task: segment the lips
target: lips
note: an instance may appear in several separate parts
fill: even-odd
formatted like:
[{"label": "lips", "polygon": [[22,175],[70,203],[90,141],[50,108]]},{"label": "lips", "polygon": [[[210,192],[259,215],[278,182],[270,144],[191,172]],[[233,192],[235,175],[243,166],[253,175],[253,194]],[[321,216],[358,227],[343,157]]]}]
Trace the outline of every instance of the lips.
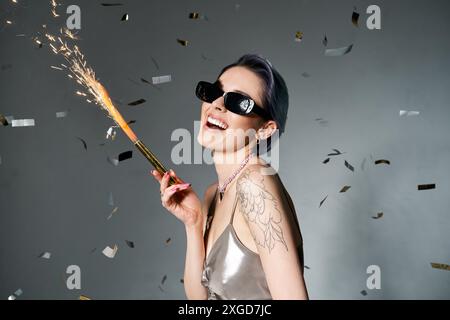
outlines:
[{"label": "lips", "polygon": [[225,130],[228,128],[228,124],[226,122],[219,118],[212,115],[208,115],[206,121],[205,126],[211,129],[221,130]]}]

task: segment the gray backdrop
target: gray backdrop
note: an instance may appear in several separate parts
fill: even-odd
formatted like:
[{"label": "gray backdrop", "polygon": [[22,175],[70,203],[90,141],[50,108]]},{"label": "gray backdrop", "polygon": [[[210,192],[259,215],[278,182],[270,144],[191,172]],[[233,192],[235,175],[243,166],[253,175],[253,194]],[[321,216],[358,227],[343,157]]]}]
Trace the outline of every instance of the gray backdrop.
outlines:
[{"label": "gray backdrop", "polygon": [[[296,205],[304,238],[306,284],[312,299],[441,299],[450,297],[450,272],[432,268],[430,262],[450,263],[449,164],[450,160],[449,55],[450,1],[444,1],[124,1],[117,7],[102,7],[99,1],[71,1],[57,8],[62,17],[51,18],[48,1],[22,1],[16,6],[1,0],[0,113],[17,119],[34,118],[37,126],[28,128],[0,127],[0,298],[5,299],[20,287],[23,291],[22,299],[76,299],[81,294],[97,299],[185,299],[182,282],[185,250],[184,226],[160,206],[158,184],[149,176],[150,164],[135,150],[133,158],[112,166],[106,158],[134,148],[121,131],[115,140],[103,146],[106,130],[112,123],[98,107],[86,103],[73,93],[79,88],[64,73],[49,68],[63,61],[44,46],[40,48],[30,40],[44,23],[53,30],[65,24],[65,8],[70,4],[79,4],[82,14],[81,39],[78,43],[127,120],[138,120],[132,127],[168,167],[172,167],[202,195],[205,187],[216,179],[214,167],[206,164],[172,165],[170,153],[175,143],[169,139],[174,128],[185,128],[193,133],[194,121],[199,119],[200,104],[193,94],[197,80],[213,80],[222,67],[246,53],[260,53],[269,59],[285,78],[290,92],[290,107],[286,131],[281,143],[281,176]],[[381,6],[381,30],[367,30],[365,10],[371,3]],[[67,290],[65,270],[70,264],[81,267],[81,290]],[[377,264],[381,269],[381,290],[366,289],[366,267]],[[325,57],[322,40],[327,35],[329,48],[354,44],[353,50],[343,57]],[[173,81],[155,88],[139,79],[171,74]],[[102,254],[103,247],[115,245],[119,247],[116,257],[110,260]],[[354,5],[361,15],[359,29],[351,24],[351,16]],[[436,190],[417,191],[417,184],[436,183]],[[107,219],[113,207],[107,203],[111,192],[118,210],[111,219]],[[345,153],[323,164],[333,147]],[[400,109],[421,111],[419,116],[399,116]],[[126,104],[142,97],[148,101],[134,108]],[[189,12],[198,12],[207,18],[196,20],[188,19]],[[373,165],[376,159],[389,159],[390,165]],[[293,41],[297,30],[305,34],[302,42]],[[56,118],[55,112],[69,110],[67,118]],[[190,40],[186,48],[177,43],[176,38]],[[44,251],[52,252],[49,260],[38,257]],[[344,159],[354,166],[354,173],[344,166]],[[352,186],[346,193],[338,193],[344,185]],[[134,241],[135,248],[128,247],[124,240]],[[120,21],[124,13],[130,14],[127,22]],[[77,136],[87,141],[87,152]],[[381,219],[372,219],[379,212],[385,213]],[[319,202],[327,195],[327,199],[319,209]],[[14,24],[5,25],[6,18]]]}]

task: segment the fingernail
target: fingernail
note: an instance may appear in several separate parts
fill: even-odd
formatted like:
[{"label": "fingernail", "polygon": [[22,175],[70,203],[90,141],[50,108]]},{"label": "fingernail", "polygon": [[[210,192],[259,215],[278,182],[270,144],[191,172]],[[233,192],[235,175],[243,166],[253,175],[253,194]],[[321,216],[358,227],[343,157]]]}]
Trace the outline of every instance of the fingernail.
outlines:
[{"label": "fingernail", "polygon": [[171,169],[170,168],[170,173],[171,175],[175,175],[174,171]]},{"label": "fingernail", "polygon": [[155,170],[151,170],[151,174],[154,175],[155,175]]}]

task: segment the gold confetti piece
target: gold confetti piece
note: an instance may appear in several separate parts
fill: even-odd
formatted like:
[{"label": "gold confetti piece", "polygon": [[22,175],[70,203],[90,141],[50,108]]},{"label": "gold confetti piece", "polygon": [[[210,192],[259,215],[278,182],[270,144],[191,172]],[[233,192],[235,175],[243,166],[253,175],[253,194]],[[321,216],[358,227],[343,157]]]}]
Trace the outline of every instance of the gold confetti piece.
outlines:
[{"label": "gold confetti piece", "polygon": [[111,259],[114,258],[118,250],[118,246],[116,245],[114,245],[114,248],[107,246],[102,252],[105,256]]},{"label": "gold confetti piece", "polygon": [[362,290],[360,293],[362,294],[360,295],[366,296],[367,295],[367,291],[366,290]]},{"label": "gold confetti piece", "polygon": [[325,34],[322,42],[325,47],[326,47],[328,43],[327,37]]},{"label": "gold confetti piece", "polygon": [[199,14],[195,12],[189,14],[189,19],[197,19],[199,18]]},{"label": "gold confetti piece", "polygon": [[321,201],[319,205],[319,209],[325,201],[327,199],[328,195],[322,200]]},{"label": "gold confetti piece", "polygon": [[180,39],[177,39],[177,42],[183,46],[186,46],[184,47],[188,46],[189,41]]},{"label": "gold confetti piece", "polygon": [[63,71],[63,69],[59,67],[53,66],[51,66],[51,68],[56,70]]},{"label": "gold confetti piece", "polygon": [[167,279],[167,275],[164,275],[161,281],[161,285],[164,285],[164,283],[166,280]]},{"label": "gold confetti piece", "polygon": [[383,212],[379,212],[378,214],[377,212],[377,216],[372,216],[373,219],[378,219],[382,217],[383,217]]},{"label": "gold confetti piece", "polygon": [[152,56],[151,59],[157,69],[159,70],[159,66],[156,60],[155,60]]},{"label": "gold confetti piece", "polygon": [[432,267],[432,268],[439,269],[443,270],[450,271],[450,265],[446,264],[438,263],[430,263]]},{"label": "gold confetti piece", "polygon": [[12,127],[24,127],[35,126],[35,120],[33,119],[19,119],[17,120],[12,120],[12,124],[11,122]]},{"label": "gold confetti piece", "polygon": [[303,32],[297,31],[295,35],[295,41],[300,42],[302,41],[303,37]]},{"label": "gold confetti piece", "polygon": [[114,206],[114,199],[113,194],[111,191],[109,194],[108,201],[108,205],[113,206]]},{"label": "gold confetti piece", "polygon": [[325,159],[322,163],[325,164],[329,162],[330,160],[330,158]]},{"label": "gold confetti piece", "polygon": [[376,160],[375,163],[374,161],[375,165],[381,164],[385,164],[390,165],[390,161],[388,160],[382,159],[378,159],[380,160]]},{"label": "gold confetti piece", "polygon": [[6,20],[6,24],[11,25],[12,23],[12,21],[8,20]]},{"label": "gold confetti piece", "polygon": [[152,77],[152,82],[154,85],[159,84],[168,83],[166,82],[171,82],[171,75],[166,75],[164,76]]},{"label": "gold confetti piece", "polygon": [[134,248],[135,246],[133,241],[131,241],[125,240],[126,244],[131,248]]},{"label": "gold confetti piece", "polygon": [[132,158],[133,152],[132,150],[124,152],[120,154],[119,153],[118,160],[119,162],[124,161],[128,159]]},{"label": "gold confetti piece", "polygon": [[[324,119],[320,118],[316,118],[315,121],[316,121],[322,126],[326,126],[328,123],[328,121]],[[331,154],[334,155],[339,155],[337,154]]]},{"label": "gold confetti piece", "polygon": [[354,167],[345,160],[345,162],[344,163],[347,168],[353,172],[354,172]]},{"label": "gold confetti piece", "polygon": [[108,162],[115,166],[118,166],[119,162],[117,159],[113,158],[112,158],[108,156],[107,158]]},{"label": "gold confetti piece", "polygon": [[22,288],[21,290],[20,288],[18,289],[13,293],[15,294],[10,295],[8,298],[8,300],[15,300],[20,296],[23,294]]},{"label": "gold confetti piece", "polygon": [[166,238],[166,242],[165,242],[167,245],[171,243],[171,239],[170,236],[167,240]]},{"label": "gold confetti piece", "polygon": [[79,137],[75,137],[80,141],[81,141],[85,150],[87,151],[87,144],[85,140]]},{"label": "gold confetti piece", "polygon": [[334,156],[344,154],[342,153],[338,150],[337,149],[333,149],[332,150],[336,152],[334,153],[330,153],[326,156]]},{"label": "gold confetti piece", "polygon": [[351,20],[352,20],[353,25],[357,27],[358,27],[358,23],[359,17],[360,16],[359,13],[358,13],[354,11],[353,11]]},{"label": "gold confetti piece", "polygon": [[366,158],[364,158],[361,164],[361,170],[365,171],[364,170],[365,165],[366,161]]},{"label": "gold confetti piece", "polygon": [[119,207],[115,207],[107,218],[107,220],[110,220],[112,218],[113,214],[117,212]]},{"label": "gold confetti piece", "polygon": [[4,126],[8,126],[9,123],[8,122],[6,118],[7,117],[4,117],[1,113],[0,115],[0,123]]},{"label": "gold confetti piece", "polygon": [[79,300],[92,300],[92,299],[84,295],[80,295],[79,298]]},{"label": "gold confetti piece", "polygon": [[426,190],[435,189],[436,187],[436,185],[434,184],[421,184],[423,185],[418,185],[418,190]]},{"label": "gold confetti piece", "polygon": [[117,6],[123,6],[123,4],[121,3],[101,3],[101,5],[106,7]]},{"label": "gold confetti piece", "polygon": [[352,50],[353,44],[351,44],[351,45],[343,47],[338,48],[326,49],[325,52],[325,56],[342,56],[347,54]]},{"label": "gold confetti piece", "polygon": [[49,252],[44,252],[40,254],[39,257],[40,258],[46,259],[50,259],[51,257],[51,253]]},{"label": "gold confetti piece", "polygon": [[121,19],[121,21],[128,21],[129,19],[129,15],[128,14],[124,14]]},{"label": "gold confetti piece", "polygon": [[346,192],[347,190],[351,188],[351,186],[347,186],[347,185],[343,187],[339,192],[342,193]]},{"label": "gold confetti piece", "polygon": [[136,106],[144,103],[147,101],[144,99],[141,99],[128,103],[129,106]]}]

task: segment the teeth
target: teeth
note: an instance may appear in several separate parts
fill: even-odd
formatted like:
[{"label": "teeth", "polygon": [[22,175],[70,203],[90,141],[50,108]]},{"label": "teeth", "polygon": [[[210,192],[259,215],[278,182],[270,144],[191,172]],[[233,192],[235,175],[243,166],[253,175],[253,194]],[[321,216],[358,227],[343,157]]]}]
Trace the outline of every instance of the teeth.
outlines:
[{"label": "teeth", "polygon": [[223,129],[226,129],[227,127],[228,126],[224,123],[220,121],[209,116],[207,120],[210,123],[219,127]]}]

